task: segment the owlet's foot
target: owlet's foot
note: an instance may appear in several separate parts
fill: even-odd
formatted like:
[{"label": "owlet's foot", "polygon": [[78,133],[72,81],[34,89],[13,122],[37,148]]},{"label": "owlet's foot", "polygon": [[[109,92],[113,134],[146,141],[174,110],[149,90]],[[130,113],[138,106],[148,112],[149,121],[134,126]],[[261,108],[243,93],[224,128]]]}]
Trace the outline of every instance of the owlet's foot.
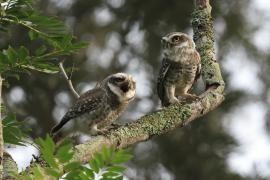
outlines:
[{"label": "owlet's foot", "polygon": [[113,123],[109,126],[109,130],[112,130],[113,128],[113,130],[118,128],[122,126],[122,125],[117,123]]},{"label": "owlet's foot", "polygon": [[179,101],[189,102],[192,101],[196,101],[200,99],[200,97],[196,95],[192,94],[184,94],[182,95],[181,95],[178,97]]},{"label": "owlet's foot", "polygon": [[179,103],[179,99],[178,101],[177,97],[174,97],[174,96],[170,98],[168,102],[168,105]]},{"label": "owlet's foot", "polygon": [[97,135],[106,135],[109,131],[109,129],[105,129],[107,128],[103,129],[99,129],[97,132]]}]

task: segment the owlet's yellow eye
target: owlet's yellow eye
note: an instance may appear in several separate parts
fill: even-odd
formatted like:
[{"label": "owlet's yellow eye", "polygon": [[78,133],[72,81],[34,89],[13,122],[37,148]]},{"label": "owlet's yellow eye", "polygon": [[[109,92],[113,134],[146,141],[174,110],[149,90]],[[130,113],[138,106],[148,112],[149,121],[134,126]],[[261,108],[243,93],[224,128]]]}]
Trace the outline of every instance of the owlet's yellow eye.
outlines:
[{"label": "owlet's yellow eye", "polygon": [[174,36],[172,39],[173,44],[174,43],[178,43],[177,42],[181,41],[181,39],[184,39],[180,37],[182,36]]},{"label": "owlet's yellow eye", "polygon": [[121,82],[125,80],[125,78],[123,77],[115,77],[114,80],[116,82]]}]

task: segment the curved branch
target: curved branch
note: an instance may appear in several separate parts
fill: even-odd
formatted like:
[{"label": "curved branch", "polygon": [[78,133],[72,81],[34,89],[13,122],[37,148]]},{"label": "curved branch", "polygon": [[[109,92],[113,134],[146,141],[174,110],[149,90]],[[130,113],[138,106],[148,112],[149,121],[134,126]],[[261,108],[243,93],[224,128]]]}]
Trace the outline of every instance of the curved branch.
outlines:
[{"label": "curved branch", "polygon": [[129,123],[126,125],[110,132],[108,135],[95,137],[95,138],[84,144],[77,145],[75,148],[75,153],[74,160],[84,163],[88,161],[92,158],[94,154],[100,150],[103,145],[109,146],[113,146],[121,148],[134,144],[134,143],[147,140],[153,136],[163,134],[172,130],[176,128],[184,126],[193,120],[205,114],[214,109],[224,100],[224,96],[220,92],[221,88],[210,88],[203,96],[200,101],[195,102],[187,104],[175,105],[170,106],[159,111],[153,112],[152,114],[146,115],[134,122]]},{"label": "curved branch", "polygon": [[3,134],[2,119],[1,115],[3,114],[1,114],[2,108],[2,86],[3,80],[1,74],[0,75],[0,179],[2,179],[3,175],[3,161],[4,145]]},{"label": "curved branch", "polygon": [[177,105],[173,105],[163,109],[142,117],[135,122],[128,123],[124,126],[112,131],[105,136],[99,136],[84,144],[78,145],[75,148],[75,154],[74,159],[83,163],[91,159],[96,152],[98,152],[103,145],[114,146],[120,148],[128,146],[138,142],[147,140],[153,136],[163,134],[174,129],[185,125],[195,119],[206,114],[220,105],[224,99],[224,92],[225,84],[222,78],[219,65],[215,57],[214,44],[214,37],[213,24],[211,16],[211,7],[208,0],[196,0],[196,7],[193,13],[192,24],[194,32],[194,40],[201,56],[202,64],[202,77],[206,86],[206,91],[200,97],[202,98],[198,101]]}]

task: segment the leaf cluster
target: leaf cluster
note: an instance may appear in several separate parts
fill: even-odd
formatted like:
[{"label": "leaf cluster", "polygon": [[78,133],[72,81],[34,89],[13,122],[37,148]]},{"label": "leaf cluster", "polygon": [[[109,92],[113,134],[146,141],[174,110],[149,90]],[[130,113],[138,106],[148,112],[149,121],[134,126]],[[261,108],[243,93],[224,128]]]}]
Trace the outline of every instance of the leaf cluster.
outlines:
[{"label": "leaf cluster", "polygon": [[13,114],[9,114],[5,116],[6,117],[2,120],[3,132],[3,137],[5,144],[11,144],[24,146],[27,142],[25,140],[27,137],[27,133],[30,131],[27,129],[23,128],[23,122],[19,122],[16,120],[16,116]]},{"label": "leaf cluster", "polygon": [[69,55],[86,46],[87,44],[83,42],[75,42],[75,38],[73,36],[67,29],[63,22],[53,17],[42,16],[38,11],[33,8],[31,0],[1,0],[0,19],[0,31],[7,33],[11,27],[18,26],[24,27],[28,33],[29,40],[34,44],[37,44],[34,50],[30,52],[24,45],[17,47],[10,45],[7,48],[0,51],[0,74],[8,75],[12,73],[12,77],[19,72],[25,73],[29,73],[29,70],[35,70],[47,73],[55,73],[59,71],[57,66],[59,62],[54,59],[60,56]]},{"label": "leaf cluster", "polygon": [[113,148],[108,148],[104,146],[99,153],[95,154],[93,158],[86,165],[82,165],[78,162],[73,160],[74,152],[70,141],[64,141],[59,147],[55,145],[52,139],[48,136],[44,139],[38,138],[36,141],[40,151],[42,160],[44,160],[45,164],[44,166],[38,165],[34,165],[31,169],[31,173],[25,173],[20,175],[17,179],[28,180],[58,179],[77,180],[112,180],[110,179],[123,180],[123,171],[126,169],[120,164],[127,162],[132,156],[125,150],[117,150]]}]

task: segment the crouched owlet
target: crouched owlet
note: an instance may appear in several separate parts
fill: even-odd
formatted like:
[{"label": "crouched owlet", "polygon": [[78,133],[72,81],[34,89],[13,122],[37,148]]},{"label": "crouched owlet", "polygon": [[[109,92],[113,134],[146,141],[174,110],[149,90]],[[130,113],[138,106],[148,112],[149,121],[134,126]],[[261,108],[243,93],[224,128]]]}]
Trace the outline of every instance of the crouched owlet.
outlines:
[{"label": "crouched owlet", "polygon": [[[129,102],[133,100],[135,96],[135,92],[136,84],[132,76],[124,73],[117,73],[111,75],[106,78],[101,82],[93,89],[88,91],[80,96],[75,103],[67,112],[62,119],[57,125],[52,128],[51,133],[52,137],[56,142],[64,137],[71,135],[77,132],[83,133],[85,134],[96,135],[100,132],[105,131],[107,127],[113,123],[124,110],[128,106]],[[78,120],[77,127],[69,126],[68,125],[69,122],[74,122]]]},{"label": "crouched owlet", "polygon": [[157,89],[158,95],[161,100],[163,106],[167,106],[171,104],[179,102],[178,98],[177,98],[175,93],[176,89],[179,96],[184,99],[195,98],[196,96],[188,93],[194,82],[199,78],[201,69],[200,56],[196,50],[192,39],[186,34],[179,32],[172,32],[163,37],[162,36],[163,58],[162,65],[160,69],[157,85]]}]

